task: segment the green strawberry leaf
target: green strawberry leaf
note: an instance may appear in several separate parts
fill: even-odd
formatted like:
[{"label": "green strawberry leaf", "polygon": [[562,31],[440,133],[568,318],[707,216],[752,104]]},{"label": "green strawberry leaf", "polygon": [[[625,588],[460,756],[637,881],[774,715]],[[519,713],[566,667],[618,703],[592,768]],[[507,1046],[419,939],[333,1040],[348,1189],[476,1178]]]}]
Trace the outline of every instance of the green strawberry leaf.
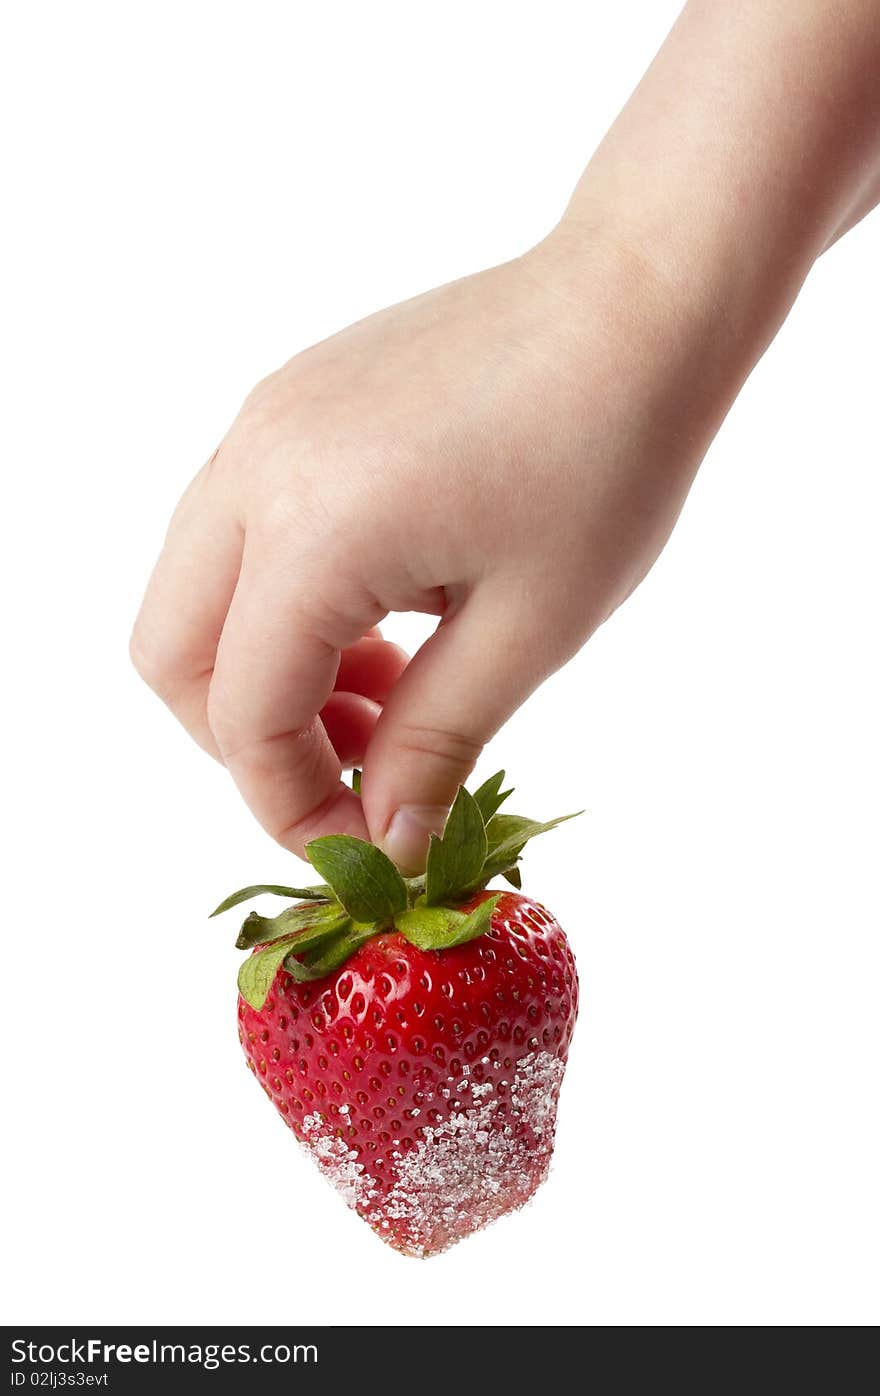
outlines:
[{"label": "green strawberry leaf", "polygon": [[498,899],[498,894],[483,901],[468,914],[451,908],[420,905],[398,916],[395,923],[397,928],[411,944],[422,950],[443,950],[462,944],[479,936],[489,929],[493,912]]},{"label": "green strawberry leaf", "polygon": [[336,935],[317,946],[302,961],[294,957],[299,953],[299,943],[284,961],[284,967],[297,982],[306,982],[323,978],[341,967],[360,946],[377,934],[379,928],[374,924],[365,924],[348,921]]},{"label": "green strawberry leaf", "polygon": [[339,901],[354,921],[363,923],[388,922],[407,906],[407,888],[398,870],[388,857],[373,845],[349,835],[329,835],[311,841],[306,848],[307,857],[319,874],[326,879]]},{"label": "green strawberry leaf", "polygon": [[240,994],[250,1006],[259,1011],[263,1006],[279,969],[294,943],[294,937],[289,937],[278,941],[256,952],[243,961],[238,971],[238,986]]},{"label": "green strawberry leaf", "polygon": [[469,894],[484,886],[493,878],[500,875],[506,877],[509,872],[516,869],[522,849],[517,849],[514,854],[503,852],[495,859],[491,854],[485,863],[480,879],[469,890]]},{"label": "green strawberry leaf", "polygon": [[395,920],[395,927],[410,943],[421,949],[435,948],[435,942],[461,927],[466,920],[465,914],[452,908],[428,906],[421,904],[400,914]]},{"label": "green strawberry leaf", "polygon": [[[352,936],[353,922],[337,907],[335,920],[326,919],[319,924],[304,927],[258,950],[241,964],[237,983],[242,996],[255,1010],[262,1008],[279,968],[283,966],[297,980],[322,978],[336,968],[362,943],[376,932],[376,926],[357,926],[358,937]],[[310,969],[294,956],[304,954],[314,969]]]},{"label": "green strawberry leaf", "polygon": [[480,875],[465,891],[466,896],[486,885],[494,876],[506,874],[515,867],[527,841],[538,834],[549,831],[559,824],[578,815],[572,814],[544,823],[537,822],[520,816],[495,814],[487,826],[488,853]]},{"label": "green strawberry leaf", "polygon": [[305,888],[299,888],[270,884],[260,884],[244,888],[230,895],[210,914],[212,918],[256,896],[267,893],[299,900],[322,900],[327,898],[331,889],[325,886]]},{"label": "green strawberry leaf", "polygon": [[338,923],[345,914],[338,902],[313,904],[309,906],[289,908],[273,918],[264,917],[252,911],[242,924],[236,944],[238,949],[246,949],[258,944],[270,943],[281,938],[311,928],[318,930],[328,927],[338,930]]},{"label": "green strawberry leaf", "polygon": [[505,791],[500,789],[506,773],[502,769],[482,784],[474,793],[473,797],[479,807],[486,825],[505,800],[513,793],[512,788]]},{"label": "green strawberry leaf", "polygon": [[427,905],[436,905],[452,900],[462,900],[468,886],[479,876],[487,855],[487,835],[480,807],[475,798],[464,787],[460,787],[447,819],[442,837],[431,836],[425,875],[425,900]]},{"label": "green strawberry leaf", "polygon": [[351,784],[353,792],[358,795],[361,793],[362,775],[361,770],[354,768],[351,774]]},{"label": "green strawberry leaf", "polygon": [[563,822],[578,816],[583,810],[544,823],[515,815],[496,814],[489,822],[487,829],[488,856],[494,863],[507,855],[513,863],[526,843],[532,838],[556,827]]},{"label": "green strawberry leaf", "polygon": [[520,890],[522,886],[522,880],[520,870],[517,864],[504,870],[502,875],[515,889]]},{"label": "green strawberry leaf", "polygon": [[345,933],[352,923],[342,910],[338,909],[335,918],[328,918],[314,925],[304,927],[294,933],[292,946],[288,958],[308,952],[309,956],[323,952],[341,933]]}]

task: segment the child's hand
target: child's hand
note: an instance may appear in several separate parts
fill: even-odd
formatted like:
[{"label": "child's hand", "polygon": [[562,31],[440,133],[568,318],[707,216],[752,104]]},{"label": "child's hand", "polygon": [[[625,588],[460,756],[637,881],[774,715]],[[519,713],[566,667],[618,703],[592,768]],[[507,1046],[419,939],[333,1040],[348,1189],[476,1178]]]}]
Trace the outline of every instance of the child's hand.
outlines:
[{"label": "child's hand", "polygon": [[[264,827],[291,850],[330,830],[368,833],[406,868],[414,870],[483,744],[533,689],[579,647],[647,572],[670,530],[696,466],[741,383],[778,327],[816,256],[875,203],[880,191],[880,110],[876,101],[880,22],[876,0],[805,0],[802,6],[747,0],[735,7],[692,0],[591,164],[559,229],[526,257],[384,312],[302,354],[258,387],[178,509],[132,639],[134,663],[197,739],[225,762]],[[392,609],[436,612],[444,621],[410,664],[372,629]],[[341,765],[364,763],[363,803],[339,781]]]},{"label": "child's hand", "polygon": [[[136,627],[132,650],[137,667],[199,742],[222,758],[263,826],[293,850],[321,832],[346,830],[378,840],[404,867],[415,868],[481,747],[534,688],[573,653],[646,572],[666,537],[699,454],[677,411],[691,394],[680,319],[644,267],[604,233],[579,252],[576,276],[562,233],[520,260],[447,287],[370,318],[297,357],[255,389],[211,462],[195,478],[177,511]],[[441,614],[444,622],[408,667],[397,649],[370,633],[392,609]],[[341,765],[364,762],[363,804],[339,781]]]}]

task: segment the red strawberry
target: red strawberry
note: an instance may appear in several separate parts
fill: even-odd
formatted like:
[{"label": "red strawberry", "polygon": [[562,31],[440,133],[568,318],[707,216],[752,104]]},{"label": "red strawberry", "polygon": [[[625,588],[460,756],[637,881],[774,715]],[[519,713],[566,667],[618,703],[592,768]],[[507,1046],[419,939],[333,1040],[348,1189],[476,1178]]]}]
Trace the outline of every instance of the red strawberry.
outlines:
[{"label": "red strawberry", "polygon": [[518,882],[516,862],[527,838],[551,826],[497,813],[502,772],[472,796],[460,789],[442,839],[433,840],[425,877],[406,883],[378,849],[344,835],[314,841],[308,856],[329,885],[311,889],[249,888],[227,900],[219,911],[262,889],[312,898],[271,920],[250,914],[237,943],[259,948],[241,967],[240,1036],[250,1067],[293,1131],[348,1202],[387,1243],[410,1255],[432,1256],[527,1201],[548,1174],[558,1097],[577,1011],[577,979],[573,955],[562,928],[541,905],[513,891],[498,895],[472,889],[500,871]]}]

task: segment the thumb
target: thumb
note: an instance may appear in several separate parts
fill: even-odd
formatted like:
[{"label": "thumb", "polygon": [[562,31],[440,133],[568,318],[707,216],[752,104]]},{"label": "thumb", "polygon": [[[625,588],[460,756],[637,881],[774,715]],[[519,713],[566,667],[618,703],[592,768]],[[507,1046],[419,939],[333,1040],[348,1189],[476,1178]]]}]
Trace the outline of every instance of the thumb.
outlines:
[{"label": "thumb", "polygon": [[412,659],[389,696],[370,741],[364,765],[362,796],[370,836],[408,874],[423,870],[430,834],[440,832],[459,785],[468,778],[484,745],[555,666],[507,597],[478,590],[472,594],[451,620],[444,620]]}]

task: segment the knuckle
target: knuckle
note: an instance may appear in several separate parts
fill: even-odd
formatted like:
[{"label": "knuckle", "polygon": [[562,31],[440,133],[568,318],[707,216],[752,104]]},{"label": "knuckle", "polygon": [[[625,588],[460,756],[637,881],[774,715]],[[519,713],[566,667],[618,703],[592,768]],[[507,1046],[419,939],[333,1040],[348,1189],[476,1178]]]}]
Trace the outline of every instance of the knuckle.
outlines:
[{"label": "knuckle", "polygon": [[136,625],[130,637],[128,649],[130,661],[141,679],[152,689],[161,695],[167,686],[169,679],[168,667],[155,646],[148,642],[141,631],[139,625]]},{"label": "knuckle", "polygon": [[313,837],[319,834],[332,822],[334,810],[347,798],[347,792],[340,790],[334,790],[326,797],[292,820],[276,821],[267,827],[270,836],[282,845],[293,844],[302,847]]},{"label": "knuckle", "polygon": [[336,567],[337,578],[344,581],[336,593],[313,594],[309,601],[307,620],[308,629],[317,641],[332,651],[344,651],[358,641],[369,628],[379,623],[384,617],[383,609],[367,589],[359,585],[355,577],[347,575],[340,579],[340,570]]},{"label": "knuckle", "polygon": [[274,416],[277,409],[278,383],[278,372],[274,371],[257,382],[244,398],[237,416],[237,424],[248,425],[258,427]]},{"label": "knuckle", "polygon": [[307,505],[297,503],[291,492],[286,489],[275,488],[267,492],[260,502],[259,521],[254,527],[264,548],[276,550],[282,554],[288,552],[302,531],[307,512]]},{"label": "knuckle", "polygon": [[214,684],[210,684],[206,698],[206,706],[205,715],[208,728],[221,754],[225,760],[231,759],[244,744],[237,724],[225,695],[217,691]]},{"label": "knuckle", "polygon": [[205,702],[205,717],[210,732],[226,764],[234,762],[243,769],[247,768],[255,779],[269,779],[285,757],[284,745],[292,740],[297,734],[288,729],[274,731],[265,724],[263,713],[251,708],[248,695],[222,677],[217,682],[216,671],[209,684]]},{"label": "knuckle", "polygon": [[448,728],[405,722],[400,725],[398,736],[398,745],[404,751],[411,754],[430,758],[448,767],[455,773],[470,771],[482,753],[484,743],[475,737]]}]

